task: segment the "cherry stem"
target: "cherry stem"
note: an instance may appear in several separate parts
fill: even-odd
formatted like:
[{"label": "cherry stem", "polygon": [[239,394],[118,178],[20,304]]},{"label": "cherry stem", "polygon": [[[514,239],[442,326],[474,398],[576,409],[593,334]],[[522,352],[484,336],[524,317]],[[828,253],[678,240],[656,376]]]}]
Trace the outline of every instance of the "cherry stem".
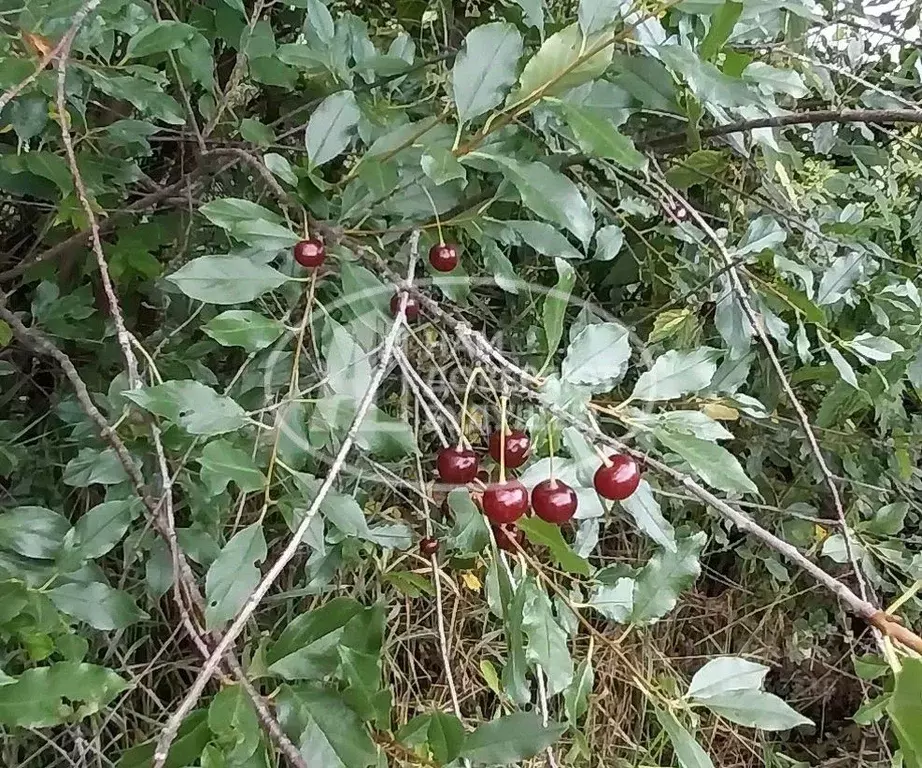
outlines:
[{"label": "cherry stem", "polygon": [[507,425],[506,418],[506,413],[507,397],[503,395],[500,399],[500,417],[501,421],[500,438],[500,466],[499,483],[506,483],[505,468],[505,454],[506,432]]},{"label": "cherry stem", "polygon": [[549,478],[552,488],[556,482],[554,472],[554,453],[553,430],[554,419],[552,419],[548,425],[548,440],[549,462]]},{"label": "cherry stem", "polygon": [[599,447],[594,445],[593,448],[594,450],[601,460],[604,466],[610,467],[612,464],[608,457],[607,453],[603,452]]},{"label": "cherry stem", "polygon": [[437,209],[434,202],[425,185],[421,184],[420,187],[430,202],[436,223],[439,240],[440,245],[444,245],[444,241],[440,219]]}]

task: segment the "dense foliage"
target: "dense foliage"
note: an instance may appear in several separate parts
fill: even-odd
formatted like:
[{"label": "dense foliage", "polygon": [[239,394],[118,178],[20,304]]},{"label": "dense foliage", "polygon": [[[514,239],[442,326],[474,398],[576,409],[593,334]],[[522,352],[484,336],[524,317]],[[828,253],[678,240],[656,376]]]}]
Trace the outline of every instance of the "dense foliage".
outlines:
[{"label": "dense foliage", "polygon": [[[779,0],[421,2],[30,0],[3,4],[0,23],[0,182],[3,205],[0,305],[0,751],[5,766],[146,766],[363,768],[373,765],[727,766],[922,765],[920,607],[922,329],[920,52],[914,11],[874,15],[858,4]],[[535,515],[517,517],[534,486]]]}]

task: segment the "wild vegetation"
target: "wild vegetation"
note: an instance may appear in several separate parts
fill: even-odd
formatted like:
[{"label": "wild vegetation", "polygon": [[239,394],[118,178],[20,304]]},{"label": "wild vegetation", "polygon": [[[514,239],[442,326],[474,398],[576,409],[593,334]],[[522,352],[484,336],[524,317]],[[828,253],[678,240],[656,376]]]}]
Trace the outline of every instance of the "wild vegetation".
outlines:
[{"label": "wild vegetation", "polygon": [[922,640],[919,636],[922,391],[920,56],[916,7],[894,11],[806,0],[559,1],[326,3],[321,0],[30,0],[3,4],[0,19],[0,182],[4,215],[0,259],[0,757],[6,766],[245,767],[480,766],[922,766]]}]

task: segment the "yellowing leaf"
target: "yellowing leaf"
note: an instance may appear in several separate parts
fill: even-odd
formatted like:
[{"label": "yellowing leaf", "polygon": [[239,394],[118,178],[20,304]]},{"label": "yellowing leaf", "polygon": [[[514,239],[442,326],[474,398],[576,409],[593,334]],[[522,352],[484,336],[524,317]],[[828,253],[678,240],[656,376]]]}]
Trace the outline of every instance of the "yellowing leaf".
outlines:
[{"label": "yellowing leaf", "polygon": [[466,571],[461,574],[461,581],[467,589],[471,591],[478,592],[482,589],[482,583],[477,575],[470,571]]},{"label": "yellowing leaf", "polygon": [[737,409],[718,403],[708,403],[703,407],[703,412],[712,419],[728,421],[737,421],[739,418],[739,413]]}]

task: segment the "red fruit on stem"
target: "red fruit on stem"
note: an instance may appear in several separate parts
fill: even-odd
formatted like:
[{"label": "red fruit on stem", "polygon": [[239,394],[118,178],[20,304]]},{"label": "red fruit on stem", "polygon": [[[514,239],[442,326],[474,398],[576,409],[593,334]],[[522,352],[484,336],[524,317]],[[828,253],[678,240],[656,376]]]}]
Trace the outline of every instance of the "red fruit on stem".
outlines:
[{"label": "red fruit on stem", "polygon": [[[405,314],[407,321],[411,322],[416,320],[419,316],[420,312],[420,304],[417,298],[411,294],[408,294],[405,309]],[[390,309],[393,316],[396,316],[400,309],[401,293],[397,293],[392,298],[390,302]]]},{"label": "red fruit on stem", "polygon": [[303,267],[311,269],[318,267],[324,263],[326,257],[325,246],[319,239],[311,238],[298,242],[294,247],[293,254],[296,262]]},{"label": "red fruit on stem", "polygon": [[[530,439],[524,431],[514,430],[505,435],[504,451],[505,457],[504,464],[506,468],[517,468],[527,461],[530,448]],[[496,462],[500,462],[501,450],[501,431],[496,431],[491,436],[489,442],[489,454]]]},{"label": "red fruit on stem", "polygon": [[436,271],[443,272],[450,272],[455,269],[459,262],[456,246],[451,244],[440,243],[433,246],[429,252],[429,261],[431,265]]},{"label": "red fruit on stem", "polygon": [[498,525],[512,523],[522,516],[527,511],[529,504],[529,498],[528,491],[522,483],[516,480],[510,480],[505,482],[488,485],[483,493],[482,506],[484,513],[491,523]]},{"label": "red fruit on stem", "polygon": [[594,474],[594,486],[599,495],[607,499],[616,500],[623,500],[632,495],[639,485],[641,474],[637,463],[632,457],[621,454],[614,454],[609,457],[607,466],[604,462]]},{"label": "red fruit on stem", "polygon": [[472,450],[455,446],[442,449],[437,455],[437,467],[439,475],[445,482],[455,484],[465,484],[471,482],[477,475],[479,464],[479,459],[476,453]]},{"label": "red fruit on stem", "polygon": [[531,504],[536,515],[544,521],[560,525],[568,521],[573,517],[578,505],[578,499],[575,490],[561,481],[553,479],[549,479],[540,482],[532,489]]},{"label": "red fruit on stem", "polygon": [[420,541],[419,548],[421,553],[428,556],[437,553],[439,546],[439,541],[432,537],[425,537]]},{"label": "red fruit on stem", "polygon": [[518,550],[514,542],[518,542],[519,546],[524,546],[524,531],[512,525],[494,525],[492,528],[495,540],[499,549],[509,552],[517,552]]}]

